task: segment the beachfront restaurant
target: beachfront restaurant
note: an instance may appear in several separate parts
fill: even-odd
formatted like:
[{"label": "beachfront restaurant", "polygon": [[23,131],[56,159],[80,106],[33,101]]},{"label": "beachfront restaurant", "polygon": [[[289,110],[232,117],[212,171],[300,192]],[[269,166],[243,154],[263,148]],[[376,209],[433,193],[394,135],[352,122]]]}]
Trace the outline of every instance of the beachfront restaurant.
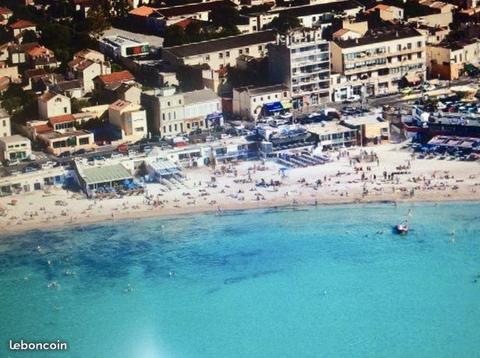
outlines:
[{"label": "beachfront restaurant", "polygon": [[306,126],[307,130],[314,135],[318,145],[325,149],[343,148],[356,145],[358,142],[359,129],[355,128],[351,128],[335,122],[323,122],[319,124],[314,124]]},{"label": "beachfront restaurant", "polygon": [[169,179],[173,177],[177,177],[177,178],[182,176],[182,172],[180,167],[166,158],[157,158],[156,160],[148,163],[146,165],[149,176],[153,180],[160,181],[164,179]]},{"label": "beachfront restaurant", "polygon": [[120,191],[125,191],[132,190],[136,188],[134,183],[132,174],[121,164],[117,164],[113,165],[109,165],[100,167],[81,167],[77,165],[77,176],[78,182],[83,191],[87,194],[88,197],[98,196],[100,194],[116,194]]}]

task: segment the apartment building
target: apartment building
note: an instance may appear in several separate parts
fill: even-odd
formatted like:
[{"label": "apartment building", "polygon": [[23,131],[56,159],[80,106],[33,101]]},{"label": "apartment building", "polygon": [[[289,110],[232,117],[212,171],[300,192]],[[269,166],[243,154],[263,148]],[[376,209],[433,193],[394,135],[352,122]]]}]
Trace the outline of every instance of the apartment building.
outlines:
[{"label": "apartment building", "polygon": [[212,90],[206,89],[182,93],[177,93],[174,87],[166,87],[142,93],[142,104],[147,110],[147,117],[152,133],[158,134],[162,137],[173,137],[183,133],[187,133],[197,128],[204,129],[210,126],[209,121],[221,117],[221,98],[216,95]]},{"label": "apartment building", "polygon": [[431,78],[438,78],[448,80],[454,80],[464,73],[466,65],[478,65],[480,61],[480,40],[476,39],[471,40],[457,41],[448,41],[446,40],[438,44],[431,44],[427,45],[426,54],[427,52],[427,69],[428,73]]},{"label": "apartment building", "polygon": [[276,43],[268,46],[269,56],[269,74],[273,83],[282,83],[286,85],[291,93],[293,108],[300,108],[307,106],[320,104],[328,101],[330,97],[330,51],[329,42],[322,39],[322,31],[319,29],[312,29],[302,28],[300,29],[292,30],[285,34],[278,34]]},{"label": "apartment building", "polygon": [[331,44],[332,70],[335,74],[332,77],[332,101],[341,101],[354,96],[370,96],[397,92],[399,83],[404,78],[408,78],[410,82],[416,78],[419,82],[425,78],[426,64],[426,36],[409,27],[391,27],[393,28],[370,31],[361,38],[346,40],[334,39]]},{"label": "apartment building", "polygon": [[250,29],[248,30],[251,32],[260,30],[270,23],[275,18],[280,16],[297,17],[303,27],[318,27],[325,28],[331,25],[332,22],[335,17],[354,17],[365,8],[362,5],[353,0],[347,0],[345,1],[338,1],[327,3],[289,7],[275,7],[271,10],[266,12],[249,14],[248,17]]},{"label": "apartment building", "polygon": [[122,140],[134,142],[147,137],[147,124],[146,111],[138,104],[122,100],[117,100],[109,106],[108,111],[110,124],[121,130]]},{"label": "apartment building", "polygon": [[267,52],[267,45],[275,42],[276,36],[275,31],[262,31],[248,34],[232,36],[190,44],[171,47],[163,49],[161,58],[175,66],[186,65],[194,66],[195,65],[207,64],[213,70],[218,70],[228,66],[235,66],[237,58],[243,54],[251,56],[255,58],[261,58],[265,56]]}]

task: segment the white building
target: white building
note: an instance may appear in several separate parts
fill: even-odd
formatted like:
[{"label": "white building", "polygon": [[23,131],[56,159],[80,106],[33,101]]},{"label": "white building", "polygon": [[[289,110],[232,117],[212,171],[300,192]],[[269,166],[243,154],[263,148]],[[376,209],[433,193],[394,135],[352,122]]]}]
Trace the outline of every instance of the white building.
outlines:
[{"label": "white building", "polygon": [[218,70],[227,66],[236,66],[236,61],[239,56],[246,55],[256,58],[262,58],[266,56],[266,49],[268,44],[275,42],[275,32],[271,30],[266,31],[260,31],[253,33],[237,35],[189,44],[177,46],[169,47],[162,50],[162,59],[170,63],[175,66],[188,65],[192,66],[206,64],[213,70]]},{"label": "white building", "polygon": [[291,94],[294,108],[301,108],[305,106],[321,104],[328,101],[330,96],[330,52],[329,43],[321,38],[322,34],[320,30],[303,28],[290,31],[286,34],[278,35],[276,44],[268,45],[269,57],[269,73],[273,82],[279,83],[283,83],[288,87]]},{"label": "white building", "polygon": [[141,42],[136,40],[127,38],[123,36],[108,36],[100,39],[100,50],[105,54],[111,57],[116,59],[122,57],[131,57],[147,55],[150,53],[150,48],[149,43],[145,42]]},{"label": "white building", "polygon": [[418,83],[425,78],[426,68],[426,36],[409,27],[396,26],[390,29],[379,29],[370,31],[360,38],[346,40],[334,39],[331,43],[332,69],[335,74],[332,78],[332,100],[339,101],[355,96],[369,96],[394,93],[398,92],[399,84],[403,78],[412,78],[409,82],[413,81]]},{"label": "white building", "polygon": [[109,62],[105,61],[105,58],[103,54],[97,51],[86,49],[75,54],[73,60],[68,63],[70,75],[80,80],[82,84],[85,93],[91,92],[94,88],[94,84],[93,79],[98,76],[112,73],[111,72],[111,67]]},{"label": "white building", "polygon": [[30,157],[32,153],[31,148],[31,143],[29,139],[19,135],[12,135],[14,136],[0,137],[0,160],[3,161],[7,160],[11,161],[18,160],[22,160]]},{"label": "white building", "polygon": [[38,98],[38,105],[39,115],[41,119],[45,119],[66,114],[71,114],[71,101],[69,97],[59,94],[52,92],[46,92]]},{"label": "white building", "polygon": [[291,100],[289,88],[285,85],[282,84],[276,85],[260,87],[248,86],[233,89],[233,113],[245,119],[254,120],[258,119],[263,112],[264,114],[265,106],[274,106],[282,110],[288,110],[291,106]]},{"label": "white building", "polygon": [[168,87],[142,93],[142,103],[147,110],[147,113],[151,127],[153,133],[159,134],[163,137],[173,137],[180,134],[189,132],[197,128],[204,129],[209,127],[212,122],[216,121],[223,122],[221,103],[221,99],[211,89],[206,89],[182,93],[175,93],[175,88],[171,87]]},{"label": "white building", "polygon": [[0,137],[6,137],[11,135],[11,124],[10,117],[6,111],[2,108],[0,108]]},{"label": "white building", "polygon": [[109,123],[121,130],[122,136],[122,140],[134,142],[146,137],[148,133],[147,128],[147,124],[146,111],[138,104],[122,100],[118,100],[111,104],[108,109],[109,117]]}]

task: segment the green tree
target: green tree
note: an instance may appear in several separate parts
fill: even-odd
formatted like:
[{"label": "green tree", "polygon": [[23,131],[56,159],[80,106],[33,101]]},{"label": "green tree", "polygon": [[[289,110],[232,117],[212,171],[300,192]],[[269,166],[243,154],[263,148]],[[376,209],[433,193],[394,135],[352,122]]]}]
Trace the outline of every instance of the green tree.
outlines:
[{"label": "green tree", "polygon": [[180,45],[185,44],[188,42],[188,38],[183,28],[177,25],[171,25],[166,28],[164,35],[164,46],[166,47]]},{"label": "green tree", "polygon": [[196,68],[186,65],[180,66],[177,70],[177,78],[180,84],[181,89],[184,91],[191,91],[204,88],[203,87],[202,74],[200,69]]},{"label": "green tree", "polygon": [[240,20],[240,13],[236,9],[231,6],[225,5],[220,5],[212,10],[210,13],[210,20],[216,27],[229,28],[236,27]]},{"label": "green tree", "polygon": [[291,29],[301,26],[301,24],[298,18],[290,15],[286,15],[280,14],[280,15],[272,20],[266,27],[275,29],[280,32],[286,32]]},{"label": "green tree", "polygon": [[28,43],[37,42],[38,40],[38,38],[35,31],[29,30],[27,30],[23,32],[22,37],[22,43]]},{"label": "green tree", "polygon": [[97,5],[92,7],[88,12],[88,16],[86,20],[88,32],[92,34],[94,38],[100,38],[105,30],[109,27],[109,21],[107,13],[103,7],[97,4]]},{"label": "green tree", "polygon": [[116,16],[124,18],[124,17],[128,16],[128,12],[133,9],[128,0],[112,0],[111,7],[113,11],[114,11]]},{"label": "green tree", "polygon": [[185,30],[185,33],[188,39],[188,42],[197,42],[201,41],[205,38],[204,37],[202,33],[203,30],[201,25],[200,22],[196,21],[192,21],[192,22],[188,24]]}]

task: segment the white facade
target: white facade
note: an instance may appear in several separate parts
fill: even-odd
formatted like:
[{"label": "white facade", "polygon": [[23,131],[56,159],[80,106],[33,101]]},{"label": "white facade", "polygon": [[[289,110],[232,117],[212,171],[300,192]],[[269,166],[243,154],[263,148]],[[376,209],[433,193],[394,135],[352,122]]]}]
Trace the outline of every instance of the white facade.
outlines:
[{"label": "white facade", "polygon": [[134,142],[146,137],[148,133],[147,124],[146,112],[140,105],[122,100],[118,100],[109,106],[109,123],[121,130],[123,140]]},{"label": "white facade", "polygon": [[332,99],[337,100],[345,99],[351,95],[359,95],[369,96],[382,94],[397,93],[399,82],[407,75],[416,76],[420,79],[425,78],[426,66],[426,36],[409,27],[401,28],[370,34],[358,39],[344,41],[336,40],[331,42],[332,64],[332,70],[339,75],[332,84],[334,94]]},{"label": "white facade", "polygon": [[51,92],[47,92],[38,98],[38,103],[39,115],[41,119],[48,119],[48,118],[67,114],[71,114],[71,101],[69,97],[60,94],[56,94]]},{"label": "white facade", "polygon": [[0,137],[6,137],[11,135],[11,123],[10,118],[7,112],[2,109],[0,109]]},{"label": "white facade", "polygon": [[197,128],[203,129],[208,127],[207,116],[221,112],[221,100],[213,91],[206,89],[183,93],[175,93],[175,88],[166,88],[155,91],[144,92],[142,95],[142,103],[147,109],[153,132],[159,134],[163,137],[173,137],[180,134],[189,132]]},{"label": "white facade", "polygon": [[269,61],[269,72],[272,80],[277,83],[284,83],[289,89],[293,100],[294,108],[299,108],[310,105],[315,105],[329,101],[330,95],[330,54],[329,43],[321,38],[322,32],[318,29],[301,29],[292,31],[285,35],[279,36],[275,45],[270,45],[268,49],[270,54]]},{"label": "white facade", "polygon": [[100,50],[104,53],[113,58],[128,57],[133,57],[137,56],[148,55],[150,51],[149,43],[145,42],[141,42],[121,36],[107,36],[100,40]]},{"label": "white facade", "polygon": [[14,136],[0,137],[0,160],[2,161],[7,160],[11,161],[16,160],[22,160],[30,157],[32,153],[31,148],[31,143],[29,139],[19,135],[12,135]]},{"label": "white facade", "polygon": [[262,111],[263,106],[275,102],[290,102],[291,99],[288,87],[284,85],[273,85],[275,86],[257,87],[247,87],[235,88],[233,91],[233,113],[245,119],[254,120],[258,119]]}]

